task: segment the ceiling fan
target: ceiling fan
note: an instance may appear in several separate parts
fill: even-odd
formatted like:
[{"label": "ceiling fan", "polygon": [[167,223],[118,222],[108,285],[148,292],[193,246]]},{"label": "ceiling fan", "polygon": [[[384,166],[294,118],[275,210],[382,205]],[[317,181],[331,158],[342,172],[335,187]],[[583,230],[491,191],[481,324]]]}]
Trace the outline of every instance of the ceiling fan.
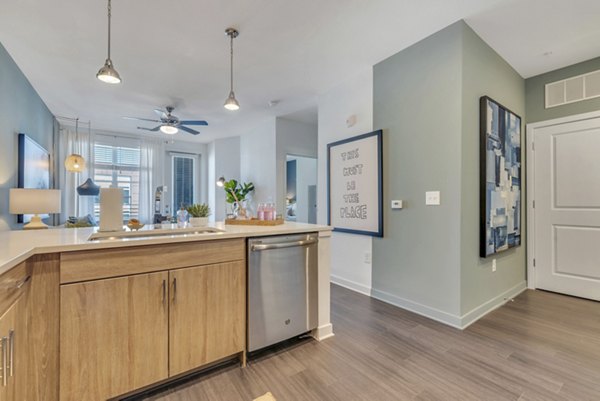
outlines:
[{"label": "ceiling fan", "polygon": [[160,131],[166,134],[172,135],[176,134],[179,130],[195,135],[201,134],[200,132],[186,126],[188,125],[197,126],[208,126],[207,122],[203,120],[181,120],[176,116],[172,114],[174,107],[167,105],[166,110],[156,109],[153,111],[159,116],[159,120],[143,118],[129,117],[124,117],[122,118],[133,120],[154,122],[161,124],[154,128],[136,127],[139,129],[154,132]]}]

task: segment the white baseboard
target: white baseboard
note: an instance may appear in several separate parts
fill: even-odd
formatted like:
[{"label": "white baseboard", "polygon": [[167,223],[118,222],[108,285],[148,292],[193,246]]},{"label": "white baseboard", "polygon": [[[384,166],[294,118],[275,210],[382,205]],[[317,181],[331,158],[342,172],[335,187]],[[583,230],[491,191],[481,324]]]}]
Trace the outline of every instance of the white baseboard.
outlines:
[{"label": "white baseboard", "polygon": [[333,327],[331,323],[324,325],[312,330],[311,335],[314,338],[318,341],[322,341],[329,338],[334,336],[333,329]]},{"label": "white baseboard", "polygon": [[369,296],[371,295],[371,288],[362,284],[349,280],[340,277],[333,274],[331,274],[330,277],[331,282],[335,284],[359,293]]},{"label": "white baseboard", "polygon": [[523,281],[501,294],[493,298],[481,305],[473,309],[469,312],[463,315],[462,314],[460,325],[463,330],[487,314],[507,303],[512,298],[517,296],[527,289],[527,282]]},{"label": "white baseboard", "polygon": [[461,329],[461,318],[458,316],[408,300],[386,292],[374,289],[372,289],[371,294],[372,297],[382,301],[401,308],[440,322]]}]

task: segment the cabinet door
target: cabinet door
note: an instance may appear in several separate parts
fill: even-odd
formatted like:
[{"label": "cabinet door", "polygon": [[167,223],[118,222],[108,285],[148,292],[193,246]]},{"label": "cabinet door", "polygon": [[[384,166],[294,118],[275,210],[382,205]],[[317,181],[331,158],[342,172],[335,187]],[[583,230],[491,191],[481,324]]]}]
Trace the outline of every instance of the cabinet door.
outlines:
[{"label": "cabinet door", "polygon": [[119,278],[86,282],[61,286],[60,359],[60,400],[65,401],[95,401],[104,400],[164,379],[168,377],[168,316],[167,271]]},{"label": "cabinet door", "polygon": [[14,370],[13,375],[11,378],[10,358],[11,348],[10,344],[9,333],[13,332],[16,320],[16,315],[17,305],[15,302],[0,318],[0,374],[0,401],[12,401],[14,398],[14,388],[12,379],[14,376]]},{"label": "cabinet door", "polygon": [[170,317],[169,326],[170,344],[169,375],[173,376],[232,355],[245,350],[245,311],[246,305],[245,264],[242,260],[236,262],[224,263],[170,271]]}]

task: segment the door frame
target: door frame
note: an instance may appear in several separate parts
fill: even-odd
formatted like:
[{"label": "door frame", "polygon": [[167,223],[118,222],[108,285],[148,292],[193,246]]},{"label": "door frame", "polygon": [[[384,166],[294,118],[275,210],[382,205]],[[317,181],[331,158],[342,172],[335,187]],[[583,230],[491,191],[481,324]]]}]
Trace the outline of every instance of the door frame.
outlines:
[{"label": "door frame", "polygon": [[585,113],[538,122],[526,124],[526,144],[527,148],[526,155],[526,184],[527,188],[526,192],[527,200],[527,285],[528,289],[536,289],[535,258],[535,210],[534,206],[535,196],[535,161],[534,140],[535,130],[552,126],[559,125],[593,119],[600,118],[600,111]]}]

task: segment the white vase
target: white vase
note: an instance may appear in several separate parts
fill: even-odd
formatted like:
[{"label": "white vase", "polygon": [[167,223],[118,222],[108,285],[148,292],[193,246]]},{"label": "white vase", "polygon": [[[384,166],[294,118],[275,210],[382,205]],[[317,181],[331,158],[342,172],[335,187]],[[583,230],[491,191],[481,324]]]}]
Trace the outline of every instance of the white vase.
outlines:
[{"label": "white vase", "polygon": [[200,227],[207,226],[208,222],[208,217],[190,217],[189,220],[189,222],[192,227]]}]

